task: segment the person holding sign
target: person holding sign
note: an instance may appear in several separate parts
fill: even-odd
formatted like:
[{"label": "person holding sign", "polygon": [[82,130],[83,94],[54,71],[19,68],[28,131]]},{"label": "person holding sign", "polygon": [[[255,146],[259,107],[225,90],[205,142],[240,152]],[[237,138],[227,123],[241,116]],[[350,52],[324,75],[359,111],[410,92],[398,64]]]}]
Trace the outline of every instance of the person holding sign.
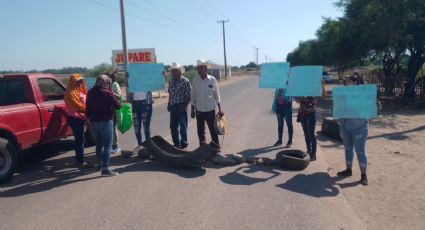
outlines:
[{"label": "person holding sign", "polygon": [[133,122],[136,138],[139,146],[142,146],[142,135],[141,130],[143,125],[144,132],[145,136],[145,141],[151,138],[150,124],[153,111],[152,112],[153,106],[152,107],[153,102],[151,90],[146,92],[134,92],[133,95],[132,105],[133,115]]},{"label": "person holding sign", "polygon": [[292,144],[293,133],[292,116],[292,98],[287,96],[286,95],[286,89],[276,89],[274,96],[274,99],[272,107],[273,112],[275,112],[277,116],[278,124],[278,140],[274,145],[275,147],[283,145],[282,144],[282,139],[284,126],[284,122],[285,120],[287,125],[288,131],[288,141],[285,147],[286,148],[290,148]]},{"label": "person holding sign", "polygon": [[[297,116],[297,122],[301,122],[305,138],[307,148],[307,152],[309,153],[311,162],[316,160],[317,141],[315,136],[316,116],[316,99],[311,96],[306,97],[299,97],[300,107]],[[326,98],[325,82],[322,79],[322,94],[321,96],[323,99]]]},{"label": "person holding sign", "polygon": [[206,143],[205,130],[205,122],[207,123],[210,133],[213,144],[216,149],[220,150],[219,140],[218,135],[215,129],[214,122],[216,114],[215,113],[216,105],[219,111],[217,115],[221,116],[225,115],[224,114],[221,107],[221,102],[219,90],[218,86],[217,81],[214,77],[207,74],[209,63],[204,60],[197,60],[197,69],[199,76],[193,80],[193,85],[191,97],[191,116],[193,119],[196,115],[197,125],[197,129],[200,145],[201,145]]},{"label": "person holding sign", "polygon": [[[368,133],[368,123],[369,123],[367,118],[339,118],[338,122],[340,126],[340,135],[343,141],[344,145],[346,165],[346,169],[343,171],[337,172],[337,176],[345,177],[352,176],[352,167],[354,155],[354,150],[356,152],[360,167],[361,174],[361,178],[360,183],[365,186],[368,185],[368,181],[366,173],[367,167],[368,162],[366,152],[366,144]],[[344,86],[360,85],[364,85],[364,81],[359,74],[355,74],[355,75],[348,78],[344,79]],[[378,100],[377,103],[378,108],[380,107],[380,103]]]},{"label": "person holding sign", "polygon": [[[169,82],[169,100],[168,104],[167,109],[170,113],[170,126],[172,138],[175,147],[183,149],[188,146],[187,129],[188,123],[187,106],[189,105],[191,98],[191,87],[190,82],[187,78],[181,75],[185,72],[185,68],[177,63],[173,62],[171,68],[171,72],[172,78]],[[180,130],[180,136],[178,135]]]}]

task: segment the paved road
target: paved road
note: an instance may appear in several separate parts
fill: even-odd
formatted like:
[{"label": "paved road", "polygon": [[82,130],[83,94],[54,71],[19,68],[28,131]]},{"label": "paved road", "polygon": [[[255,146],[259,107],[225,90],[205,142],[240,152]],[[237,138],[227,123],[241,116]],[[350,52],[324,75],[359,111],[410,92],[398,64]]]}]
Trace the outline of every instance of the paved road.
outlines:
[{"label": "paved road", "polygon": [[[65,140],[30,152],[39,156],[25,160],[18,173],[11,182],[0,189],[0,229],[365,229],[364,225],[328,174],[326,164],[320,156],[325,153],[319,151],[318,159],[302,172],[287,171],[276,168],[261,166],[243,165],[219,168],[210,163],[205,169],[191,170],[180,170],[167,168],[156,162],[142,162],[135,157],[124,159],[115,155],[111,161],[113,168],[121,173],[119,177],[107,178],[99,178],[99,173],[90,171],[81,172],[65,164],[72,162],[72,140]],[[270,147],[276,140],[275,116],[270,112],[273,90],[257,89],[257,77],[245,77],[241,80],[226,83],[220,87],[223,100],[223,107],[229,121],[230,131],[224,141],[223,153],[240,153],[249,156],[265,156],[274,157],[278,149]],[[168,124],[170,118],[163,102],[157,102],[154,107],[154,117],[152,121],[152,133],[165,136],[170,140]],[[125,149],[134,149],[136,142],[132,132],[121,136],[121,146]],[[303,138],[300,125],[295,122],[295,133],[294,148],[304,149]],[[196,133],[196,124],[191,119],[189,136],[191,147],[195,148],[198,143]],[[94,159],[93,148],[88,148],[89,158]]]}]

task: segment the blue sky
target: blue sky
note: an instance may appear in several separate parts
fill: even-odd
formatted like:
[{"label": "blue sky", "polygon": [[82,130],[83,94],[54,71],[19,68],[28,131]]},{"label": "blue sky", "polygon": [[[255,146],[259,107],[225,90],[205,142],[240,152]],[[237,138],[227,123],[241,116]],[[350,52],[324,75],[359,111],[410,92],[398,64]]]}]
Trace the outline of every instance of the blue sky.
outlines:
[{"label": "blue sky", "polygon": [[[195,64],[197,59],[208,59],[218,63],[223,63],[222,27],[216,20],[223,19],[231,20],[226,25],[227,55],[228,65],[244,65],[254,60],[254,47],[259,47],[259,63],[265,62],[265,54],[271,61],[284,61],[288,52],[297,47],[299,41],[314,38],[315,32],[323,22],[322,17],[341,17],[342,11],[332,5],[336,0],[198,0],[125,0],[128,48],[155,48],[158,61],[168,65],[174,61],[184,64]],[[98,64],[111,62],[112,50],[122,48],[119,6],[119,0],[0,0],[0,27],[2,32],[0,38],[0,70],[20,70],[56,68],[71,66],[93,67]]]}]

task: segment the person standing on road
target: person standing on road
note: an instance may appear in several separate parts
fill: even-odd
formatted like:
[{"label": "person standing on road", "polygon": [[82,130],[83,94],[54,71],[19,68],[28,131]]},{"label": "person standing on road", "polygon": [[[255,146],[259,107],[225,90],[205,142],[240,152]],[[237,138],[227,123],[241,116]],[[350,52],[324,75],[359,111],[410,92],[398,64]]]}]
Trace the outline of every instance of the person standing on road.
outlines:
[{"label": "person standing on road", "polygon": [[84,168],[89,165],[84,159],[84,127],[87,119],[86,112],[86,100],[87,90],[84,78],[79,74],[71,74],[67,87],[66,92],[64,98],[65,105],[65,109],[67,114],[67,124],[71,127],[75,141],[74,146],[75,154],[75,158],[77,165],[80,169]]},{"label": "person standing on road", "polygon": [[[366,151],[366,143],[368,135],[368,126],[369,122],[368,119],[354,118],[339,118],[338,121],[340,128],[340,135],[343,141],[344,145],[346,165],[346,169],[343,171],[337,172],[337,176],[345,177],[352,176],[352,167],[354,155],[354,149],[356,153],[359,163],[361,174],[361,178],[360,183],[365,186],[368,185],[367,173],[367,167],[368,163]],[[364,80],[360,76],[355,74],[355,75],[348,78],[344,79],[344,86],[357,85],[364,85]],[[377,99],[377,106],[379,110],[382,106]]]},{"label": "person standing on road", "polygon": [[120,109],[121,105],[117,98],[111,90],[112,80],[106,75],[101,75],[97,76],[95,86],[88,92],[87,99],[87,115],[96,140],[96,154],[101,163],[101,176],[115,176],[120,174],[109,169],[109,165],[113,139],[113,117],[116,109]]},{"label": "person standing on road", "polygon": [[217,115],[221,116],[225,115],[224,114],[221,107],[221,102],[219,90],[218,86],[217,81],[214,77],[207,74],[209,63],[204,60],[197,60],[197,67],[198,75],[193,81],[192,93],[191,98],[191,116],[193,119],[196,115],[197,125],[197,131],[200,145],[204,144],[206,143],[205,130],[205,122],[207,123],[210,133],[212,141],[212,144],[219,152],[220,148],[218,135],[215,129],[214,123],[216,114],[215,113],[216,105],[219,111]]},{"label": "person standing on road", "polygon": [[187,108],[190,102],[191,98],[191,87],[190,82],[187,78],[182,75],[185,71],[184,67],[175,62],[172,63],[171,72],[172,78],[169,82],[169,99],[167,109],[170,113],[170,126],[172,138],[175,147],[179,148],[184,149],[188,146],[188,140],[187,133],[188,119]]},{"label": "person standing on road", "polygon": [[[117,71],[114,71],[108,74],[112,81],[112,91],[119,101],[121,101],[123,96],[121,90],[119,83],[117,81]],[[113,154],[121,152],[121,150],[119,147],[118,141],[117,122],[116,117],[114,112],[113,127],[113,136],[112,151],[111,153]]]},{"label": "person standing on road", "polygon": [[292,98],[287,96],[286,95],[286,89],[276,89],[275,91],[273,103],[272,107],[272,111],[276,113],[277,117],[278,125],[278,139],[276,143],[274,145],[275,147],[280,146],[282,145],[282,141],[284,126],[284,121],[286,121],[286,123],[288,130],[288,141],[285,147],[286,148],[290,148],[292,144],[293,133],[292,114]]},{"label": "person standing on road", "polygon": [[153,112],[153,105],[152,107],[153,102],[152,91],[146,92],[134,92],[132,98],[133,122],[135,133],[139,147],[142,146],[142,135],[141,130],[143,125],[144,132],[145,136],[145,141],[151,139],[151,134],[150,125]]},{"label": "person standing on road", "polygon": [[[301,122],[305,138],[307,148],[307,152],[309,153],[311,162],[316,160],[317,142],[315,134],[316,118],[316,99],[310,96],[308,97],[299,97],[300,107],[297,116],[297,122]],[[322,79],[322,96],[321,94],[322,100],[326,98],[325,82]]]}]

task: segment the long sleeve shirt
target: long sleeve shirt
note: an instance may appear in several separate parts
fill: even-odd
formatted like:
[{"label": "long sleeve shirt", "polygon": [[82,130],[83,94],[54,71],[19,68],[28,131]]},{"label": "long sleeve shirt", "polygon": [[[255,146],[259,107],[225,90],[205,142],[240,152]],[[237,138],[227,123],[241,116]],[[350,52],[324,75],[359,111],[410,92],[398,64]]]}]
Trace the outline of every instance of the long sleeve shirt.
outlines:
[{"label": "long sleeve shirt", "polygon": [[195,107],[197,111],[202,112],[209,112],[215,110],[217,104],[221,103],[220,95],[218,86],[217,81],[213,76],[208,75],[204,80],[199,76],[193,80],[192,92],[191,99],[191,104]]},{"label": "long sleeve shirt", "polygon": [[180,78],[176,79],[171,79],[169,83],[169,90],[168,88],[169,96],[169,103],[172,105],[180,104],[185,103],[189,103],[191,99],[191,88],[190,82],[186,77],[182,76]]},{"label": "long sleeve shirt", "polygon": [[114,113],[116,109],[120,109],[121,105],[112,91],[101,87],[95,86],[88,92],[87,97],[87,103],[86,108],[87,116],[91,122],[105,122],[113,119]]}]

